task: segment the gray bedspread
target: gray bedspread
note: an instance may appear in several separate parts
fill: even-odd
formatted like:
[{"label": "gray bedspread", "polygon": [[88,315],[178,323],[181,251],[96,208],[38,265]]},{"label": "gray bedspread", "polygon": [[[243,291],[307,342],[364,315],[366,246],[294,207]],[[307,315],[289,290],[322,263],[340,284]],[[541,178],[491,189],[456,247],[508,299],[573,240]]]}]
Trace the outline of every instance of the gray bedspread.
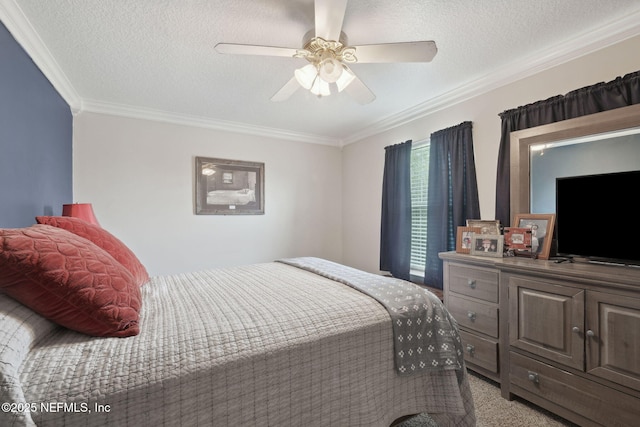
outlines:
[{"label": "gray bedspread", "polygon": [[323,259],[311,257],[296,258],[279,260],[281,262],[301,268],[348,285],[374,298],[386,308],[391,318],[394,332],[394,347],[395,367],[400,375],[408,375],[430,369],[461,369],[463,365],[463,350],[456,322],[443,305],[439,298],[427,289],[403,280],[369,273]]},{"label": "gray bedspread", "polygon": [[403,415],[427,412],[442,425],[474,426],[474,406],[464,370],[431,370],[408,376],[399,376],[394,368],[392,323],[386,309],[372,298],[340,282],[282,263],[276,262],[151,278],[142,288],[141,334],[130,338],[94,338],[58,327],[0,293],[0,401],[21,412],[0,412],[0,426],[76,427],[120,426],[351,426],[386,427]]}]

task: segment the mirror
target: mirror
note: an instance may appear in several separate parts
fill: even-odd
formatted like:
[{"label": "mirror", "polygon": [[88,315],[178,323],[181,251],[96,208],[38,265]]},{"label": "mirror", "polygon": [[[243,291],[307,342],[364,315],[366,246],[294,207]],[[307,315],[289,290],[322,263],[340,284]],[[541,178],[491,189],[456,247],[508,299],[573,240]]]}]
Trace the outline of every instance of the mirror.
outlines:
[{"label": "mirror", "polygon": [[556,178],[640,170],[640,127],[627,129],[584,137],[567,139],[549,143],[529,145],[530,173],[530,213],[555,213],[556,205]]},{"label": "mirror", "polygon": [[[592,174],[620,170],[638,170],[640,162],[640,104],[630,106],[513,132],[511,136],[510,193],[511,202],[510,207],[512,219],[518,213],[553,213],[555,209],[555,176],[566,176]],[[560,166],[554,173],[546,170],[552,163]],[[569,161],[573,155],[581,157],[581,162]],[[594,158],[594,161],[584,161],[585,158]],[[535,157],[546,157],[543,161]],[[619,150],[621,155],[615,155]],[[605,153],[607,157],[601,157]]]}]

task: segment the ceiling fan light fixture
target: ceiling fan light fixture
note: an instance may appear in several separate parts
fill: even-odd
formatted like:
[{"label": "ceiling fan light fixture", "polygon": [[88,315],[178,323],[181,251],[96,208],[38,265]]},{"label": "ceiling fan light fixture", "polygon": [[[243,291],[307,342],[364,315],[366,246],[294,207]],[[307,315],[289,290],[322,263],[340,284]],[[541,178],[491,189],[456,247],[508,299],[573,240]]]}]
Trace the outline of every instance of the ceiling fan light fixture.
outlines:
[{"label": "ceiling fan light fixture", "polygon": [[328,96],[331,94],[330,90],[329,83],[320,78],[316,78],[310,90],[312,94],[313,94],[320,97],[324,96]]},{"label": "ceiling fan light fixture", "polygon": [[325,81],[329,83],[334,83],[342,76],[344,68],[342,64],[334,58],[330,57],[321,61],[318,68],[320,77]]},{"label": "ceiling fan light fixture", "polygon": [[351,84],[356,77],[354,73],[346,66],[342,65],[343,70],[339,78],[335,82],[338,88],[338,92],[342,92],[349,84]]},{"label": "ceiling fan light fixture", "polygon": [[347,64],[362,63],[430,62],[438,51],[435,41],[420,41],[350,46],[346,35],[342,30],[348,0],[314,0],[314,20],[315,28],[310,29],[302,38],[302,48],[289,48],[272,46],[245,44],[221,43],[216,44],[215,49],[218,53],[288,57],[307,60],[308,65],[296,70],[293,77],[270,99],[275,102],[286,100],[300,87],[310,91],[318,96],[327,96],[331,94],[330,85],[335,84],[339,92],[345,91],[360,104],[372,103],[376,98],[372,91],[350,70]]},{"label": "ceiling fan light fixture", "polygon": [[301,86],[307,90],[311,90],[313,85],[316,80],[317,82],[318,72],[316,66],[312,64],[309,64],[301,68],[295,70],[294,74],[296,79]]}]

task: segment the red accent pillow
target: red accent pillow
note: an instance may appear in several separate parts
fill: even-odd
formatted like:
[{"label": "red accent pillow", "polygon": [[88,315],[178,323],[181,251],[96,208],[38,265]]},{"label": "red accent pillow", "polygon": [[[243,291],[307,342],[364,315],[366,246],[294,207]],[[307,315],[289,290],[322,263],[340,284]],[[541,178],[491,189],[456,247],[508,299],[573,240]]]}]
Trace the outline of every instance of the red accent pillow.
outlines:
[{"label": "red accent pillow", "polygon": [[59,216],[37,216],[36,221],[40,224],[45,224],[64,229],[89,240],[106,251],[126,268],[133,276],[136,282],[140,287],[149,280],[148,272],[136,256],[124,243],[101,227],[87,222],[78,218]]},{"label": "red accent pillow", "polygon": [[95,336],[123,337],[137,335],[139,331],[139,313],[141,306],[140,287],[135,283],[131,274],[109,254],[88,240],[62,229],[46,225],[34,225],[28,228],[10,229],[0,229],[0,290],[41,315],[67,328]]}]

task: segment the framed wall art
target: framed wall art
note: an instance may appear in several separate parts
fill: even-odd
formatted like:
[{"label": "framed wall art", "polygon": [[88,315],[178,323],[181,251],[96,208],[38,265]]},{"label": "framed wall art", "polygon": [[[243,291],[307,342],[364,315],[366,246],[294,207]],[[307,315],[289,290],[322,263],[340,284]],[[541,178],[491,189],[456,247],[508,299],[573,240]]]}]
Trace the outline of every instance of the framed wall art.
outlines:
[{"label": "framed wall art", "polygon": [[549,259],[555,221],[555,214],[517,214],[513,222],[514,227],[531,229],[531,246],[530,250],[516,250],[514,254],[519,255],[530,256],[545,260]]},{"label": "framed wall art", "polygon": [[196,215],[254,215],[264,214],[264,163],[201,157],[196,157],[195,166],[195,201]]},{"label": "framed wall art", "polygon": [[476,233],[480,234],[481,230],[479,227],[470,227],[458,226],[457,229],[456,252],[460,253],[469,254],[471,250],[473,234]]},{"label": "framed wall art", "polygon": [[472,239],[471,254],[475,255],[493,257],[502,257],[503,255],[504,236],[497,234],[475,234],[474,232]]}]

